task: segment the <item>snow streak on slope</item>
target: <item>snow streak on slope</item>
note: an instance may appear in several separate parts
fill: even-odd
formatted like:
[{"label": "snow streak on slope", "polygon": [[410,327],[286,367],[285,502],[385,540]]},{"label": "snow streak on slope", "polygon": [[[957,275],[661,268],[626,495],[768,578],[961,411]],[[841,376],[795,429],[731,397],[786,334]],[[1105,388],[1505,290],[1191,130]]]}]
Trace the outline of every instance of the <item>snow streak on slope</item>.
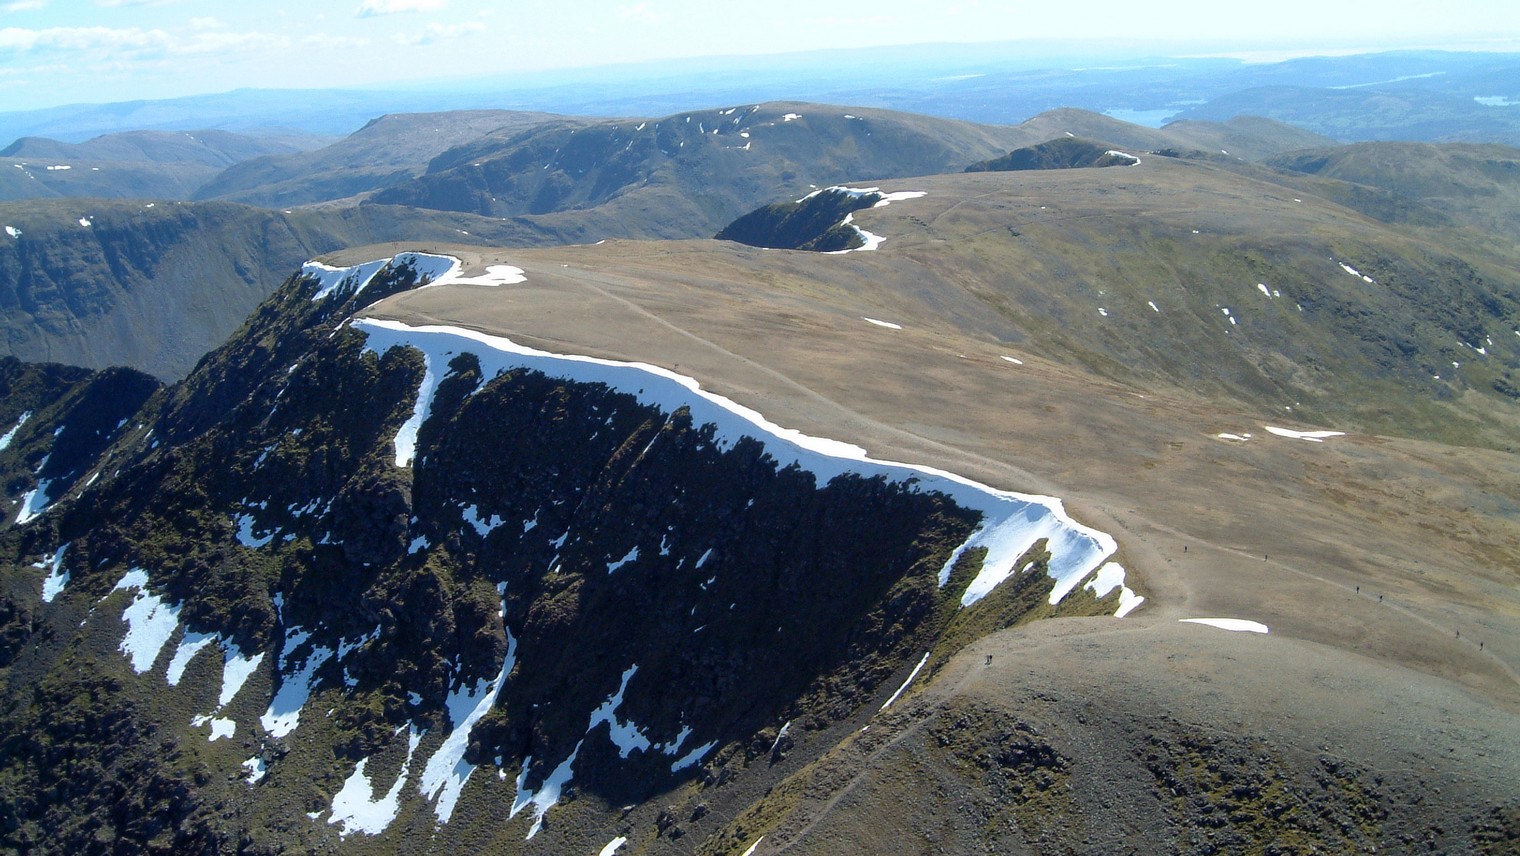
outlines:
[{"label": "snow streak on slope", "polygon": [[32,415],[32,411],[25,411],[20,416],[15,425],[4,434],[0,436],[0,452],[8,448],[17,432]]},{"label": "snow streak on slope", "polygon": [[49,575],[43,579],[41,598],[42,602],[47,603],[55,599],[65,588],[70,579],[70,573],[62,568],[63,557],[69,545],[65,544],[57,549],[49,561],[34,563],[33,567],[49,570]]},{"label": "snow streak on slope", "polygon": [[281,738],[290,734],[298,725],[301,710],[305,705],[317,680],[316,673],[333,655],[333,649],[324,647],[313,647],[298,670],[294,667],[297,660],[293,655],[310,637],[310,633],[299,628],[290,628],[277,665],[281,675],[281,683],[267,710],[260,718],[260,723],[273,737]]},{"label": "snow streak on slope", "polygon": [[39,479],[35,488],[25,493],[20,502],[20,508],[15,521],[16,525],[23,525],[34,519],[48,509],[53,501],[49,494],[51,486],[51,479]]},{"label": "snow streak on slope", "polygon": [[[1040,538],[1048,539],[1049,573],[1056,582],[1049,601],[1056,604],[1117,549],[1111,536],[1072,521],[1057,498],[998,490],[936,468],[870,459],[863,448],[847,443],[808,435],[776,425],[754,410],[702,389],[695,379],[644,363],[627,363],[576,355],[562,355],[526,347],[505,338],[450,326],[409,326],[400,322],[376,319],[356,319],[352,326],[368,335],[367,347],[381,354],[396,346],[411,346],[421,351],[432,365],[445,365],[454,354],[471,353],[479,359],[483,379],[520,367],[572,382],[599,383],[669,413],[688,406],[694,425],[713,424],[717,446],[726,451],[743,435],[762,441],[779,468],[794,464],[814,474],[820,486],[845,472],[907,484],[915,491],[943,493],[963,507],[982,512],[981,525],[941,571],[940,584],[944,585],[955,562],[969,548],[987,548],[987,556],[961,599],[964,606],[978,601],[1012,573],[1018,559]],[[416,409],[424,413],[431,402],[431,386],[425,382]]]},{"label": "snow streak on slope", "polygon": [[184,673],[189,664],[202,649],[218,641],[218,635],[187,631],[178,646],[167,667],[165,680],[170,687],[177,686],[183,678]]},{"label": "snow streak on slope", "polygon": [[932,652],[926,651],[921,659],[899,687],[879,708],[878,712],[883,712],[897,700],[913,681],[926,663],[929,657]]},{"label": "snow streak on slope", "polygon": [[507,637],[508,647],[501,670],[495,678],[489,682],[482,680],[472,687],[460,686],[447,699],[453,728],[428,761],[421,777],[419,788],[424,797],[431,800],[436,797],[435,814],[439,823],[448,823],[460,795],[475,766],[465,761],[464,756],[473,727],[492,707],[507,677],[516,664],[516,641],[509,631]]},{"label": "snow streak on slope", "polygon": [[263,661],[265,655],[261,652],[251,657],[244,655],[234,643],[226,642],[225,649],[222,687],[219,695],[218,706],[223,707],[230,703],[251,675]]},{"label": "snow streak on slope", "polygon": [[393,442],[395,450],[395,466],[400,467],[410,466],[414,458],[418,430],[428,417],[433,394],[436,390],[438,379],[431,356],[424,354],[424,375],[418,394],[413,414],[398,430]]},{"label": "snow streak on slope", "polygon": [[564,787],[572,777],[572,767],[584,741],[580,741],[567,758],[546,778],[537,791],[525,790],[526,779],[532,760],[531,755],[525,759],[516,781],[517,795],[510,810],[509,819],[514,818],[521,810],[529,805],[533,805],[535,818],[526,838],[531,839],[541,830],[545,814],[558,802]]},{"label": "snow streak on slope", "polygon": [[351,267],[334,267],[316,261],[307,262],[302,269],[302,275],[318,281],[318,292],[312,296],[313,302],[324,298],[342,289],[350,294],[355,294],[363,290],[373,278],[390,260],[382,259]]}]

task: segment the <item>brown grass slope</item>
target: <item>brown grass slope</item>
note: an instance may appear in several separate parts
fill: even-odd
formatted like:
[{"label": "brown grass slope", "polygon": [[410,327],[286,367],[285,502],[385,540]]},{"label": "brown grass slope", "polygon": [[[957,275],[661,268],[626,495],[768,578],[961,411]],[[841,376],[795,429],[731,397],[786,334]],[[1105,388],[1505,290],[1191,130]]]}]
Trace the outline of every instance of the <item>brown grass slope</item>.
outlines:
[{"label": "brown grass slope", "polygon": [[1440,218],[1500,236],[1512,244],[1520,216],[1520,149],[1505,145],[1443,144],[1372,142],[1328,149],[1320,148],[1280,155],[1267,160],[1264,165],[1279,169],[1376,188],[1433,212]]}]

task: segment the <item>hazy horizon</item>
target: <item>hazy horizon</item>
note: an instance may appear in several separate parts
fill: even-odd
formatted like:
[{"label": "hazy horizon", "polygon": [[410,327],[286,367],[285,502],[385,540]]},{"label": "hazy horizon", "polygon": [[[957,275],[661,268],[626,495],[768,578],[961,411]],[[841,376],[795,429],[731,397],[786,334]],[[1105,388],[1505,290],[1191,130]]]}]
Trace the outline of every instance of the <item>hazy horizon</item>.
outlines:
[{"label": "hazy horizon", "polygon": [[283,0],[253,6],[222,0],[101,0],[66,4],[52,0],[14,0],[0,4],[0,82],[6,94],[0,112],[213,94],[242,89],[397,89],[436,88],[491,79],[504,86],[527,86],[569,77],[587,81],[606,71],[736,62],[749,67],[784,64],[830,49],[939,47],[943,53],[963,51],[968,60],[1038,65],[1041,61],[1213,56],[1260,62],[1296,57],[1429,49],[1520,52],[1520,17],[1495,0],[1452,0],[1436,14],[1366,2],[1327,4],[1296,0],[1278,2],[1270,16],[1190,0],[1153,12],[1110,0],[1089,3],[1078,17],[1059,9],[1023,10],[969,0],[926,9],[903,0],[878,1],[868,14],[844,17],[821,14],[816,6],[791,0],[721,13],[688,0],[637,3],[591,2],[567,10],[536,2],[508,13],[481,0],[313,0],[299,5]]}]

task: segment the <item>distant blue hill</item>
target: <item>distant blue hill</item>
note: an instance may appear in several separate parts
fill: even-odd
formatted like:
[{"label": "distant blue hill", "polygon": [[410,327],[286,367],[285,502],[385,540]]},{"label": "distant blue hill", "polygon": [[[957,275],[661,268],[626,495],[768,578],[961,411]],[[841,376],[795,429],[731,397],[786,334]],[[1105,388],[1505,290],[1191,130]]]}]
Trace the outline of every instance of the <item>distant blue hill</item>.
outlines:
[{"label": "distant blue hill", "polygon": [[[509,109],[598,116],[655,116],[704,107],[785,99],[876,107],[996,124],[1016,123],[1053,108],[1075,107],[1158,124],[1177,118],[1227,119],[1237,115],[1262,115],[1343,140],[1386,139],[1520,142],[1520,54],[1405,51],[1248,64],[1235,59],[1140,56],[1115,48],[1098,58],[1099,48],[1005,43],[982,45],[930,45],[825,51],[758,57],[720,57],[433,82],[389,89],[242,90],[172,99],[58,107],[0,114],[0,145],[28,135],[75,142],[118,131],[213,129],[345,136],[381,114],[472,109]],[[1398,106],[1361,122],[1368,100],[1385,96]]]}]

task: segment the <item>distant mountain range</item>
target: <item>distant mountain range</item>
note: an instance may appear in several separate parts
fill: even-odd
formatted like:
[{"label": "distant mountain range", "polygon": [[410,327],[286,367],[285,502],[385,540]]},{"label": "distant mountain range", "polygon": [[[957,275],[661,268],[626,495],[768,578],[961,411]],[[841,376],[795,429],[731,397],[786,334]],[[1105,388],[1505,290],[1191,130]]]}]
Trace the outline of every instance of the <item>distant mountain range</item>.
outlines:
[{"label": "distant mountain range", "polygon": [[1394,139],[1520,143],[1520,56],[1501,53],[1406,51],[1266,62],[1145,55],[1114,49],[1105,54],[1075,47],[1058,51],[1034,44],[1008,43],[838,50],[771,57],[722,57],[449,82],[405,91],[327,90],[246,90],[174,99],[0,113],[0,141],[35,135],[76,142],[119,131],[216,129],[241,132],[343,136],[383,114],[505,109],[601,117],[658,116],[713,106],[781,100],[813,101],[903,111],[992,124],[1014,124],[1055,108],[1074,107],[1156,125],[1178,119],[1226,120],[1243,114],[1272,118],[1342,141]]},{"label": "distant mountain range", "polygon": [[[293,142],[231,134],[124,133],[73,145],[30,138],[10,147],[20,168],[0,172],[23,202],[0,203],[0,298],[6,307],[4,354],[101,368],[122,363],[167,378],[179,377],[232,330],[264,295],[276,272],[343,246],[409,239],[521,246],[592,242],[612,238],[694,238],[710,236],[741,215],[788,192],[795,198],[840,181],[950,172],[1047,139],[1091,138],[1138,151],[1174,149],[1236,162],[1329,143],[1326,139],[1268,120],[1192,121],[1154,130],[1080,110],[1052,111],[1015,126],[998,127],[878,110],[785,102],[697,111],[653,119],[600,121],[505,111],[384,116],[330,146],[296,151]],[[80,152],[100,160],[62,163]]]}]

